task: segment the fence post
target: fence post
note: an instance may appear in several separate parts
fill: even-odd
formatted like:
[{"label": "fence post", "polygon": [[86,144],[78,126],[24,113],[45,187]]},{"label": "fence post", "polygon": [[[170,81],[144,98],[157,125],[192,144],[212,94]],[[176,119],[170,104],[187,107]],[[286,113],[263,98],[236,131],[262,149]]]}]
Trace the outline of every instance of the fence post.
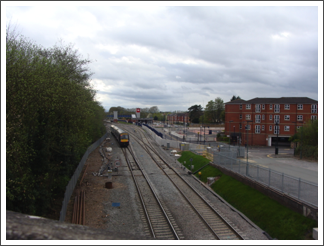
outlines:
[{"label": "fence post", "polygon": [[257,180],[259,181],[260,180],[259,177],[259,165],[257,165]]},{"label": "fence post", "polygon": [[298,199],[300,199],[300,190],[301,182],[301,178],[299,178],[298,187]]},{"label": "fence post", "polygon": [[282,191],[284,194],[284,173],[282,173]]}]

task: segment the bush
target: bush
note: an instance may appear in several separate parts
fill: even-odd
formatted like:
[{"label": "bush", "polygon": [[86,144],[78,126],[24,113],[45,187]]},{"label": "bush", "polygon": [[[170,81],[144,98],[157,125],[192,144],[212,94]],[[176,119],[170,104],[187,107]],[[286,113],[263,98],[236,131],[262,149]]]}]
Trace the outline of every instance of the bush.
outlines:
[{"label": "bush", "polygon": [[301,154],[299,153],[302,152],[302,157],[310,158],[313,159],[318,160],[318,147],[316,146],[302,145],[304,146],[298,146],[296,149],[295,155],[297,156]]}]

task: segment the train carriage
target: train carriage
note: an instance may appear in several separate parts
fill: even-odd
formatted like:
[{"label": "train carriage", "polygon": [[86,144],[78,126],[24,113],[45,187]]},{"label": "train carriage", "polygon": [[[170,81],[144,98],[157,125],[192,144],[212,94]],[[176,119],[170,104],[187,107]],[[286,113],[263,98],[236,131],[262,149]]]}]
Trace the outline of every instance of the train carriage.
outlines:
[{"label": "train carriage", "polygon": [[114,125],[111,125],[110,129],[112,134],[113,135],[114,135],[121,147],[127,147],[129,144],[129,134],[125,131],[121,129]]}]

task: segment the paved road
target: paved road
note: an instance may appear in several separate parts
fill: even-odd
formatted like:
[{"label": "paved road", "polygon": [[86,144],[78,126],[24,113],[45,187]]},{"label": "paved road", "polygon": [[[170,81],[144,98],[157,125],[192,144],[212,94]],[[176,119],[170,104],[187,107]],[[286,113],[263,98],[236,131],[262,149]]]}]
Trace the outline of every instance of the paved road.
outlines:
[{"label": "paved road", "polygon": [[293,149],[285,147],[279,147],[278,154],[276,157],[274,147],[252,147],[254,148],[249,148],[248,161],[273,170],[287,174],[299,178],[301,178],[307,181],[318,184],[318,161],[309,161],[301,159],[301,160],[293,156]]}]

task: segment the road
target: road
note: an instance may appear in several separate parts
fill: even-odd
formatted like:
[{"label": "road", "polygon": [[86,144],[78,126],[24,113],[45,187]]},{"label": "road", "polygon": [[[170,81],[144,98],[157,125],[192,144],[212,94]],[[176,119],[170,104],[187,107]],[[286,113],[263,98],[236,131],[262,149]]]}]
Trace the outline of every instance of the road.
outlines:
[{"label": "road", "polygon": [[277,156],[275,155],[275,151],[274,147],[249,147],[248,161],[252,163],[257,164],[263,167],[269,168],[278,172],[284,173],[288,175],[303,179],[310,182],[318,184],[318,161],[310,161],[297,158],[293,156],[293,149],[285,147],[279,147],[279,151]]}]

